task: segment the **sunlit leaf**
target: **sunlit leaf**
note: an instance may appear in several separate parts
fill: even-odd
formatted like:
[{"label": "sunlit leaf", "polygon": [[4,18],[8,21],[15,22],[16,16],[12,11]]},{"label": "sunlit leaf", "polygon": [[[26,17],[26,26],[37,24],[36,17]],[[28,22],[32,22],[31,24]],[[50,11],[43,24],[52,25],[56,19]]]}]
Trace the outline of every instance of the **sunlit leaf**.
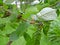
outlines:
[{"label": "sunlit leaf", "polygon": [[19,36],[21,36],[26,32],[27,28],[28,27],[27,22],[21,22],[16,30],[17,31],[12,32],[10,36],[10,40],[13,41],[19,38]]}]

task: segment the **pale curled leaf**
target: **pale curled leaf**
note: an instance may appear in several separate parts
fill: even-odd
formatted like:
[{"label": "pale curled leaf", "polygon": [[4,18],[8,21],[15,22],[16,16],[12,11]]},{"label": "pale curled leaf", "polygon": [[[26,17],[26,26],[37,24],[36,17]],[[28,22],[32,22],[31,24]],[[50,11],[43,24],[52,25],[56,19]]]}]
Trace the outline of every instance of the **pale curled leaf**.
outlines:
[{"label": "pale curled leaf", "polygon": [[41,14],[37,14],[37,16],[42,15],[40,17],[44,19],[45,20],[55,20],[57,16],[56,11],[56,10],[49,7],[45,7],[47,8],[43,8],[39,13]]},{"label": "pale curled leaf", "polygon": [[[43,8],[39,13],[36,14],[38,15],[33,16],[34,21],[35,20],[38,20],[39,19],[40,21],[42,19],[46,21],[53,20],[54,20],[58,17],[57,16],[56,10],[49,7],[45,7],[47,8]],[[38,19],[37,19],[37,18],[38,18]]]}]

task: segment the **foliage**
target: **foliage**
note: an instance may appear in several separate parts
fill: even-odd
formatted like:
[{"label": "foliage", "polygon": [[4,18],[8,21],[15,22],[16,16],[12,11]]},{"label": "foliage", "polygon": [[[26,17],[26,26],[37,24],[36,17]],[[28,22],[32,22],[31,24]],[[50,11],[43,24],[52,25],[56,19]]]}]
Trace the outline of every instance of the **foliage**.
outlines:
[{"label": "foliage", "polygon": [[[24,2],[22,1],[28,2],[30,3],[19,5],[22,7],[18,8],[17,5],[17,4],[18,3],[14,2],[17,3],[12,5],[11,3],[15,1],[15,0],[6,0],[5,2],[2,0],[0,0],[0,45],[60,45],[60,0],[45,0],[45,2],[44,3],[40,2],[39,4],[31,5],[31,2],[35,1],[33,0],[27,0],[29,1],[25,0],[16,0],[17,1]],[[35,15],[44,8],[46,7],[50,7],[53,8],[57,10],[56,14],[57,12],[57,16],[58,15],[56,20],[52,21],[41,21],[43,22],[39,21],[35,21],[35,23],[33,24],[30,23],[31,19],[32,21],[31,16],[34,15]]]}]

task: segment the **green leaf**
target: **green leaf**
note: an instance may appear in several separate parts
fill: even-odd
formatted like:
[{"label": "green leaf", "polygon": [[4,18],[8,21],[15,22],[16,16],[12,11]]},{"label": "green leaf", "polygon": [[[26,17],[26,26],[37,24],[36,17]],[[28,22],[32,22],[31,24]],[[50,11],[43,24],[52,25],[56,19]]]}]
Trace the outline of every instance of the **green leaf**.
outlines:
[{"label": "green leaf", "polygon": [[43,32],[46,36],[49,30],[50,24],[49,20],[48,22],[44,22]]},{"label": "green leaf", "polygon": [[31,38],[28,33],[25,32],[24,34],[24,38],[26,41],[27,42],[31,40]]},{"label": "green leaf", "polygon": [[48,0],[49,4],[53,4],[56,3],[57,0],[49,0],[49,2]]},{"label": "green leaf", "polygon": [[27,8],[23,17],[24,18],[28,18],[33,14],[35,14],[40,11],[35,7],[29,7],[31,8]]},{"label": "green leaf", "polygon": [[60,45],[60,24],[59,26],[60,22],[60,15],[56,20],[51,23],[49,32],[48,35],[49,33],[48,37],[51,42],[51,45]]},{"label": "green leaf", "polygon": [[3,4],[3,0],[0,0],[0,6],[4,5]]},{"label": "green leaf", "polygon": [[0,45],[6,45],[8,41],[8,37],[4,37],[0,35]]},{"label": "green leaf", "polygon": [[26,32],[28,27],[28,23],[26,22],[21,22],[16,30],[17,31],[12,32],[10,36],[10,40],[13,41],[19,38],[19,36],[21,36]]},{"label": "green leaf", "polygon": [[0,24],[0,29],[3,30],[5,26],[5,24]]},{"label": "green leaf", "polygon": [[40,31],[37,31],[33,34],[32,39],[25,45],[40,45],[41,33]]}]

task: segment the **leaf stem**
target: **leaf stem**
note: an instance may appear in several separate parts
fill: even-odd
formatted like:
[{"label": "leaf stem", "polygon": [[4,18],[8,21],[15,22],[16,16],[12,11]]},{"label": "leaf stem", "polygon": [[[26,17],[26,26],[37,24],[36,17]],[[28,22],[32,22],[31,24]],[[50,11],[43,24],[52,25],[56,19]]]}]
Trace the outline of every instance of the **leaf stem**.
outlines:
[{"label": "leaf stem", "polygon": [[7,45],[11,45],[13,41],[9,41],[7,44]]}]

